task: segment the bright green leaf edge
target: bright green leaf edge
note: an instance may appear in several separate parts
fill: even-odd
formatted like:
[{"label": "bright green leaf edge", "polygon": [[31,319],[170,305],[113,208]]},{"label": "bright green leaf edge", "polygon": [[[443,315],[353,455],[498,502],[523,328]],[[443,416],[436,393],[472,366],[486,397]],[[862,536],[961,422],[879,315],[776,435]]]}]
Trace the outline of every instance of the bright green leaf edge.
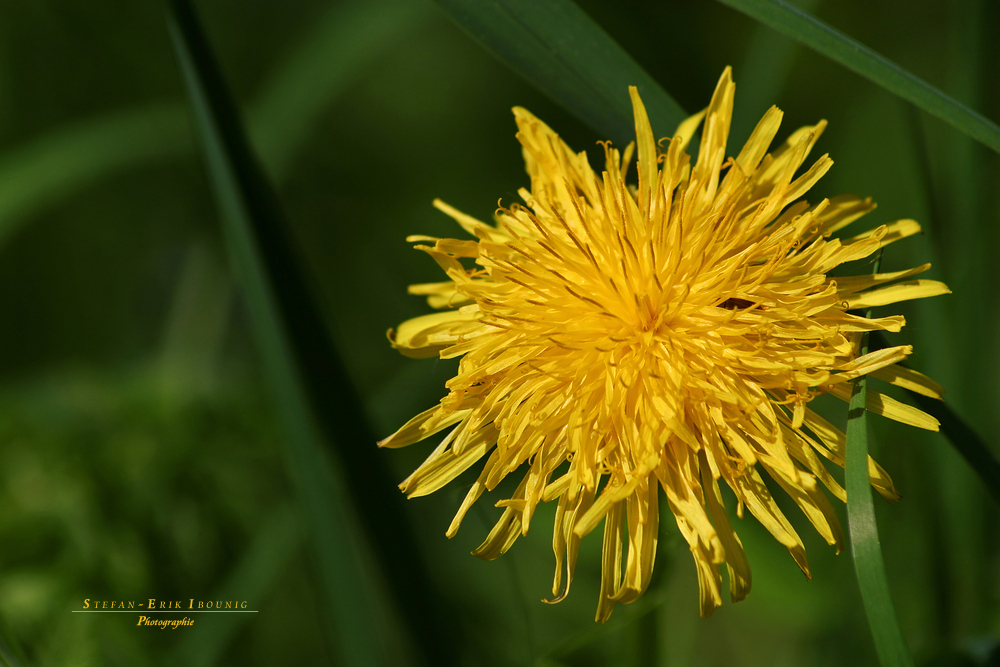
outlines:
[{"label": "bright green leaf edge", "polygon": [[[913,667],[914,663],[901,632],[888,584],[879,538],[869,477],[867,418],[866,404],[867,376],[861,376],[854,384],[848,410],[845,476],[847,497],[847,512],[852,556],[864,607],[880,664],[884,667]],[[866,332],[861,344],[860,355],[868,353],[868,336]],[[881,258],[880,253],[873,271],[877,273]]]},{"label": "bright green leaf edge", "polygon": [[841,64],[890,92],[912,103],[924,111],[946,122],[965,134],[1000,154],[1000,127],[879,54],[783,0],[720,0],[720,1],[825,56]]},{"label": "bright green leaf edge", "polygon": [[542,92],[617,144],[624,145],[634,139],[634,118],[628,90],[630,84],[638,87],[655,132],[661,135],[670,134],[687,115],[679,104],[647,73],[596,23],[570,0],[496,0],[489,2],[478,0],[435,0],[454,22],[500,60],[508,65]]}]

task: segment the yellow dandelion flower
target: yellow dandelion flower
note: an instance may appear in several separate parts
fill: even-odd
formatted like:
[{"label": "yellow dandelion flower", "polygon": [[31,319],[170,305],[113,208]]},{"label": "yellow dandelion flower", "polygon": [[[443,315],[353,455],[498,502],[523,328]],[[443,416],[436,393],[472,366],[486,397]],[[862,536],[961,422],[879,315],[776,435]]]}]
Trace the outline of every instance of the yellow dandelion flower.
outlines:
[{"label": "yellow dandelion flower", "polygon": [[[658,535],[660,490],[695,560],[700,586],[700,612],[707,617],[720,603],[723,564],[734,602],[750,591],[751,570],[720,493],[720,480],[735,494],[737,517],[747,509],[788,551],[809,577],[803,542],[772,498],[760,474],[764,471],[790,496],[825,540],[840,551],[844,534],[821,485],[843,502],[847,495],[820,459],[844,466],[846,435],[807,406],[821,392],[848,401],[852,380],[866,374],[935,397],[943,390],[928,377],[896,365],[912,352],[908,345],[858,355],[856,342],[865,330],[900,331],[902,316],[865,319],[848,311],[949,292],[942,282],[908,278],[927,269],[832,278],[828,272],[920,230],[913,220],[900,220],[850,238],[829,237],[874,208],[872,201],[847,194],[811,205],[799,199],[833,164],[825,154],[799,176],[795,175],[827,124],[801,128],[768,154],[783,114],[775,106],[768,110],[737,157],[725,158],[735,87],[727,67],[706,110],[683,122],[661,150],[637,90],[630,87],[637,141],[620,152],[605,143],[605,171],[596,174],[584,153],[574,153],[549,127],[522,108],[513,109],[531,187],[518,191],[524,203],[497,210],[495,226],[434,202],[476,240],[409,237],[441,266],[448,281],[410,286],[441,312],[410,319],[389,335],[393,346],[409,357],[461,358],[458,374],[447,383],[448,395],[378,444],[401,448],[448,429],[446,437],[400,487],[410,498],[433,493],[484,458],[485,463],[446,533],[453,537],[470,506],[509,474],[522,475],[499,520],[474,555],[493,560],[527,532],[538,503],[555,501],[553,603],[570,590],[581,539],[604,521],[602,573],[597,619],[605,622],[616,604],[636,601],[651,580]],[[868,409],[920,429],[938,430],[935,418],[869,388]],[[871,485],[888,500],[899,498],[886,471],[869,459]],[[685,149],[700,124],[702,128],[697,162],[693,166]],[[625,184],[633,147],[637,153],[637,187]]]}]

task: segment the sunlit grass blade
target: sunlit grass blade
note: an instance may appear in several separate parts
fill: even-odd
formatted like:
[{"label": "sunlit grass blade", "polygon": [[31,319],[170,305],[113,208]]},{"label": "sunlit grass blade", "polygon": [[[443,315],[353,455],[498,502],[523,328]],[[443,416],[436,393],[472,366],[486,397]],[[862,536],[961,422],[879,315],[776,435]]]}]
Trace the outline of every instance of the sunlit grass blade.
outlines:
[{"label": "sunlit grass blade", "polygon": [[497,0],[489,3],[476,0],[435,0],[463,30],[544,93],[595,129],[603,136],[625,146],[634,136],[633,114],[627,87],[637,85],[656,136],[669,136],[687,114],[606,32],[570,0]]},{"label": "sunlit grass blade", "polygon": [[721,1],[852,70],[892,93],[907,100],[926,112],[943,120],[962,132],[1000,153],[1000,127],[879,54],[783,0],[721,0]]},{"label": "sunlit grass blade", "polygon": [[[411,640],[428,664],[449,663],[455,647],[443,627],[446,619],[402,509],[402,497],[386,469],[349,378],[331,342],[307,284],[275,196],[247,142],[239,116],[193,10],[185,0],[171,0],[170,25],[219,206],[231,258],[244,291],[266,378],[271,386],[286,433],[283,450],[291,476],[305,511],[306,526],[316,551],[325,588],[325,603],[336,619],[340,646],[346,664],[372,664],[397,646],[382,621],[390,616],[378,606],[379,571],[411,630]],[[333,463],[322,452],[325,441],[336,444]],[[368,541],[356,539],[354,516],[358,517]]]},{"label": "sunlit grass blade", "polygon": [[[900,630],[887,580],[876,521],[868,468],[868,433],[866,404],[867,376],[861,376],[854,384],[850,401],[846,434],[847,446],[845,471],[847,498],[847,512],[852,556],[864,607],[880,663],[884,667],[911,667],[914,663]],[[868,334],[864,335],[861,345],[860,355],[868,352]],[[877,273],[881,258],[880,254],[873,272]]]},{"label": "sunlit grass blade", "polygon": [[[266,519],[234,570],[212,597],[213,600],[246,600],[249,609],[266,614],[266,610],[261,610],[261,604],[273,590],[301,545],[298,517],[289,505],[279,505]],[[192,667],[209,667],[216,664],[241,627],[250,622],[264,622],[249,613],[218,614],[189,629],[174,651],[172,663]]]}]

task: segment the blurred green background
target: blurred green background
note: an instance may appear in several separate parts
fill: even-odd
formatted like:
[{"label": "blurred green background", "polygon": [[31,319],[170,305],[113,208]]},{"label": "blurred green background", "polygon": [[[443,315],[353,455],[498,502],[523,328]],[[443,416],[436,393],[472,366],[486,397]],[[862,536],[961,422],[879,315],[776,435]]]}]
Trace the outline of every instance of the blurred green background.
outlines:
[{"label": "blurred green background", "polygon": [[[186,109],[185,96],[160,2],[89,3],[49,0],[0,5],[0,463],[0,657],[17,665],[193,665],[336,664],[338,637],[322,601],[279,449],[282,436],[223,247],[216,208]],[[281,200],[333,333],[380,437],[440,399],[454,363],[406,360],[388,347],[386,329],[427,310],[423,299],[405,294],[409,283],[441,280],[438,267],[403,241],[408,234],[460,235],[455,223],[429,206],[434,196],[482,219],[527,184],[510,107],[527,106],[575,147],[596,153],[597,135],[467,38],[433,4],[410,0],[251,2],[200,1],[197,8]],[[883,271],[929,262],[955,294],[900,307],[909,324],[893,341],[915,343],[914,365],[946,386],[948,402],[992,444],[997,441],[1000,308],[995,252],[1000,246],[1000,158],[866,81],[716,3],[582,0],[579,4],[690,112],[704,107],[724,66],[733,65],[737,90],[732,153],[772,102],[785,110],[784,133],[823,117],[831,122],[818,147],[837,162],[809,199],[847,192],[873,196],[880,207],[857,225],[865,228],[907,216],[923,222],[925,233],[888,249]],[[545,605],[553,569],[549,507],[541,507],[536,529],[501,559],[487,564],[469,555],[500,513],[484,498],[451,542],[443,532],[474,477],[467,474],[441,492],[406,505],[439,590],[454,613],[460,663],[474,665],[838,665],[876,662],[848,554],[834,555],[793,506],[787,513],[806,542],[814,577],[806,582],[787,553],[750,518],[737,523],[754,572],[750,599],[699,620],[694,565],[672,521],[663,521],[655,584],[638,604],[618,608],[607,626],[593,623],[599,577],[600,536],[586,538],[572,594],[558,606]],[[977,478],[942,437],[873,418],[876,454],[905,498],[896,506],[876,500],[888,575],[905,637],[922,665],[1000,664],[1000,522]],[[992,119],[999,118],[1000,2],[810,2],[797,3]],[[85,599],[215,599],[249,599],[258,615],[202,615],[193,629],[138,629],[131,614],[71,614]],[[401,481],[432,448],[426,443],[382,454]]]}]

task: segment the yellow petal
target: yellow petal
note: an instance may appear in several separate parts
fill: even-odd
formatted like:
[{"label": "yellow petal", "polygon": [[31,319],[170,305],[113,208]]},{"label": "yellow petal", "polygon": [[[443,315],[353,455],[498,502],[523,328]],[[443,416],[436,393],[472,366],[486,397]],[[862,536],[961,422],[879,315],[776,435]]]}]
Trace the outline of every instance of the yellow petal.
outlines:
[{"label": "yellow petal", "polygon": [[[509,550],[522,534],[521,527],[520,513],[513,509],[508,507],[503,513],[483,543],[470,553],[484,560],[493,560]],[[514,494],[513,498],[523,498],[524,489],[526,484],[526,477],[520,484]]]},{"label": "yellow petal", "polygon": [[932,266],[928,263],[908,270],[888,273],[870,274],[860,276],[838,277],[834,279],[837,286],[838,292],[845,294],[856,292],[881,284],[912,276],[927,270]]},{"label": "yellow petal", "polygon": [[838,231],[874,209],[876,206],[870,198],[861,198],[854,195],[841,195],[829,198],[829,205],[817,219],[822,234],[828,234]]},{"label": "yellow petal", "polygon": [[601,580],[599,598],[596,616],[596,620],[603,623],[609,619],[615,605],[614,598],[621,586],[621,576],[623,518],[622,503],[614,503],[606,513],[601,564]]},{"label": "yellow petal", "polygon": [[925,375],[913,370],[896,365],[874,371],[871,375],[879,379],[912,391],[932,398],[941,399],[944,392],[943,387]]},{"label": "yellow petal", "polygon": [[702,461],[701,469],[703,486],[706,490],[706,497],[713,522],[725,550],[727,571],[729,579],[731,599],[736,602],[746,598],[750,591],[752,582],[751,570],[741,541],[733,528],[728,516],[717,481],[708,472],[708,465],[703,451],[701,455]]},{"label": "yellow petal", "polygon": [[497,230],[491,226],[476,219],[452,207],[439,199],[433,200],[433,206],[451,217],[466,231],[470,234],[477,237],[486,236],[488,237],[491,233],[495,234]]},{"label": "yellow petal", "polygon": [[635,493],[629,496],[626,501],[628,532],[628,552],[622,588],[611,598],[614,602],[625,604],[633,602],[639,598],[649,585],[655,559],[658,534],[658,505],[659,487],[654,476],[641,482]]},{"label": "yellow petal", "polygon": [[457,477],[485,455],[493,445],[488,433],[496,431],[491,427],[485,429],[474,445],[467,447],[460,455],[447,447],[436,449],[399,487],[409,498],[425,496],[436,491]]},{"label": "yellow petal", "polygon": [[856,242],[877,236],[880,236],[880,248],[892,243],[917,233],[921,231],[921,227],[916,221],[909,219],[902,219],[858,235],[844,242],[847,243]]},{"label": "yellow petal", "polygon": [[461,334],[474,330],[469,324],[478,322],[478,313],[464,313],[457,310],[420,316],[403,322],[396,331],[390,330],[388,335],[391,345],[406,356],[414,358],[426,358],[438,356],[439,352],[458,341]]},{"label": "yellow petal", "polygon": [[389,437],[384,439],[378,443],[378,447],[391,448],[400,448],[422,440],[464,419],[472,411],[467,409],[455,411],[444,410],[440,405],[428,409],[415,416]]},{"label": "yellow petal", "polygon": [[[932,431],[938,431],[940,423],[937,419],[917,408],[901,402],[867,387],[866,396],[866,409],[872,412],[905,424]],[[852,390],[851,385],[842,384],[829,387],[829,393],[846,402],[850,401]]]},{"label": "yellow petal", "polygon": [[634,113],[638,152],[639,196],[639,210],[645,210],[657,178],[657,154],[656,143],[646,110],[638,94],[638,89],[634,86],[628,86]]},{"label": "yellow petal", "polygon": [[[846,437],[844,433],[807,407],[804,418],[805,426],[823,442],[828,449],[821,449],[817,448],[820,453],[839,466],[844,467],[846,452]],[[894,487],[890,477],[869,454],[868,461],[869,476],[872,487],[882,495],[887,501],[898,501],[901,497]],[[810,444],[816,444],[809,438]]]},{"label": "yellow petal", "polygon": [[950,294],[951,290],[944,283],[933,280],[919,279],[886,286],[851,296],[846,299],[847,307],[851,309],[861,309],[909,300],[931,297],[944,294]]},{"label": "yellow petal", "polygon": [[837,374],[832,375],[828,385],[849,381],[899,362],[912,353],[912,346],[904,345],[874,351],[859,357],[848,363],[841,366]]}]

